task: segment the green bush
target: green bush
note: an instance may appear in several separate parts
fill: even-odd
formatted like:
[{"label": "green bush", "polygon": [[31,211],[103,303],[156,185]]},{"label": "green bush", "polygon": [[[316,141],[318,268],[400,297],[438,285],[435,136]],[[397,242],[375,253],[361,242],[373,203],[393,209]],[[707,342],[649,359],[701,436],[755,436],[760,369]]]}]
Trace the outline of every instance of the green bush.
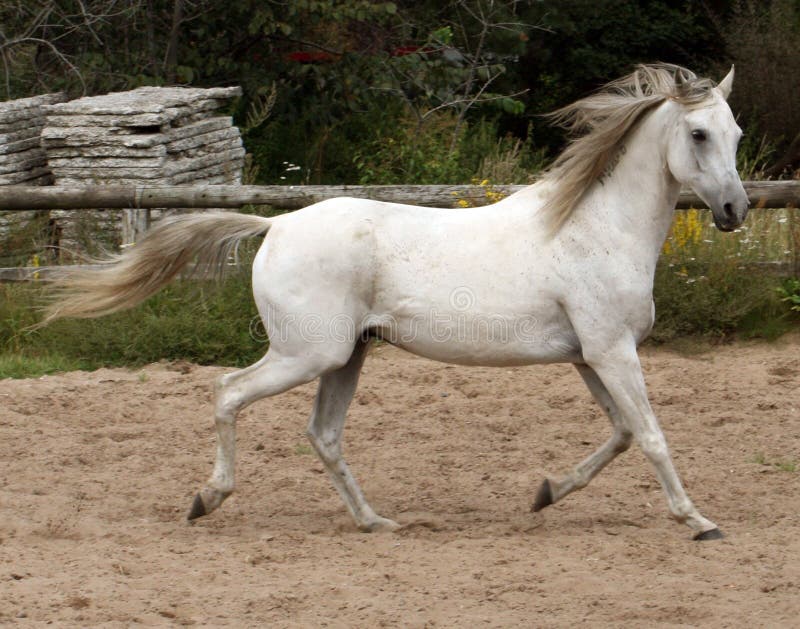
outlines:
[{"label": "green bush", "polygon": [[410,117],[401,117],[391,129],[378,130],[374,139],[363,149],[356,154],[353,161],[358,175],[358,182],[363,185],[412,183],[417,185],[469,183],[473,179],[488,179],[494,184],[528,183],[544,164],[544,153],[533,149],[533,136],[529,133],[525,141],[508,136],[498,138],[497,122],[485,119],[459,125],[456,115],[442,111],[422,122]]},{"label": "green bush", "polygon": [[683,336],[702,336],[713,339],[723,339],[738,335],[773,339],[788,330],[792,323],[775,290],[778,281],[773,275],[733,264],[700,264],[679,270],[662,261],[657,270],[654,289],[654,298],[656,306],[656,321],[650,338],[657,342],[670,341]]}]

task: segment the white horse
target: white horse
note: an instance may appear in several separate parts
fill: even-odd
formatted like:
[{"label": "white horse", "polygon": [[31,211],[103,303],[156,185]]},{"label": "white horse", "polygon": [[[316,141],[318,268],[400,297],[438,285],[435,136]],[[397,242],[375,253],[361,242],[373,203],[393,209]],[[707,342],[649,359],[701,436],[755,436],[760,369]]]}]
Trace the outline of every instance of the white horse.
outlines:
[{"label": "white horse", "polygon": [[307,435],[359,528],[368,531],[397,528],[396,522],[380,516],[369,506],[341,454],[342,429],[371,337],[379,337],[420,356],[456,364],[499,366],[572,362],[613,425],[612,437],[564,477],[544,479],[533,508],[539,510],[583,487],[635,439],[655,469],[673,518],[688,525],[698,540],[722,537],[716,525],[699,513],[682,487],[647,395],[636,348],[654,324],[653,279],[659,253],[669,229],[681,185],[688,185],[711,207],[717,228],[728,232],[743,223],[749,203],[736,170],[735,155],[741,133],[726,102],[732,86],[733,70],[718,85],[672,65],[639,66],[632,74],[553,114],[559,123],[584,134],[573,141],[540,181],[490,207],[442,210],[350,198],[327,200],[275,219],[221,212],[182,216],[164,221],[126,253],[111,259],[103,270],[76,272],[65,279],[47,320],[62,317],[93,317],[129,307],[157,291],[193,260],[206,271],[219,270],[241,238],[266,234],[252,268],[254,298],[270,340],[267,355],[249,367],[221,377],[217,383],[215,417],[218,440],[214,472],[194,500],[188,519],[210,514],[233,492],[236,413],[255,401],[320,378]]}]

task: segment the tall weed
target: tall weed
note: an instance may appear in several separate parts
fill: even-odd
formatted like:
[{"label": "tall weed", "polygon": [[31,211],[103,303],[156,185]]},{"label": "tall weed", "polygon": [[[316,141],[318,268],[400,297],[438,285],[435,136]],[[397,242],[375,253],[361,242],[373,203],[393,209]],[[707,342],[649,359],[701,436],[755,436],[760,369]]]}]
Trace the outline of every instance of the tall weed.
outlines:
[{"label": "tall weed", "polygon": [[657,341],[666,341],[683,335],[700,335],[716,338],[724,338],[736,334],[769,338],[777,336],[797,322],[780,298],[781,274],[792,273],[797,257],[796,226],[800,221],[797,209],[771,210],[760,209],[753,212],[743,226],[730,234],[719,232],[713,225],[709,211],[703,210],[677,211],[671,232],[665,244],[655,279],[656,322],[651,338]]}]

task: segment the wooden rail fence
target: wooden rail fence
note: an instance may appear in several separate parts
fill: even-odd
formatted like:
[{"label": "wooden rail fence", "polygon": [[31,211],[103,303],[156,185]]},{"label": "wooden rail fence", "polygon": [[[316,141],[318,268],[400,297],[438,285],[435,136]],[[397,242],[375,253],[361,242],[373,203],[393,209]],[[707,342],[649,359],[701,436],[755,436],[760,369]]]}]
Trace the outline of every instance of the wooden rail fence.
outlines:
[{"label": "wooden rail fence", "polygon": [[[73,187],[51,186],[32,187],[18,186],[0,186],[0,211],[56,209],[238,208],[248,205],[269,205],[283,209],[297,209],[324,199],[346,196],[435,207],[453,207],[458,199],[463,199],[474,205],[486,205],[492,202],[487,195],[487,188],[479,185],[394,185],[372,186],[259,186],[224,185],[166,186],[99,186],[93,187]],[[745,181],[744,185],[753,208],[780,208],[788,206],[800,207],[800,180],[788,181]],[[679,209],[707,207],[692,191],[683,190],[677,203]],[[524,185],[493,185],[491,191],[507,195],[522,189]]]}]

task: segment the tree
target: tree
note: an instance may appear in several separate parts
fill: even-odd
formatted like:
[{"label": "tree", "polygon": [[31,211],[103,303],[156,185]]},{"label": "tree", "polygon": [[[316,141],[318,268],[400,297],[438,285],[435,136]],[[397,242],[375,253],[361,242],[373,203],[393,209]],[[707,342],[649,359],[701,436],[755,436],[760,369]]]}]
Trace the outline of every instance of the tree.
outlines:
[{"label": "tree", "polygon": [[[679,0],[542,0],[531,4],[520,15],[525,21],[538,24],[543,27],[532,32],[528,48],[517,68],[517,84],[530,90],[526,99],[529,113],[534,115],[552,111],[590,93],[605,83],[631,71],[636,63],[662,61],[683,65],[702,73],[723,55],[723,46],[702,3]],[[539,129],[539,119],[534,116],[530,119],[540,138],[555,149],[561,145],[561,133],[545,128]]]},{"label": "tree", "polygon": [[743,0],[736,3],[727,21],[723,16],[717,16],[717,27],[727,46],[728,55],[736,65],[736,83],[731,99],[733,108],[742,114],[751,134],[763,134],[776,149],[776,158],[765,174],[774,177],[800,170],[800,108],[797,104],[797,95],[800,91],[800,3],[795,0],[772,0],[765,2]]}]

